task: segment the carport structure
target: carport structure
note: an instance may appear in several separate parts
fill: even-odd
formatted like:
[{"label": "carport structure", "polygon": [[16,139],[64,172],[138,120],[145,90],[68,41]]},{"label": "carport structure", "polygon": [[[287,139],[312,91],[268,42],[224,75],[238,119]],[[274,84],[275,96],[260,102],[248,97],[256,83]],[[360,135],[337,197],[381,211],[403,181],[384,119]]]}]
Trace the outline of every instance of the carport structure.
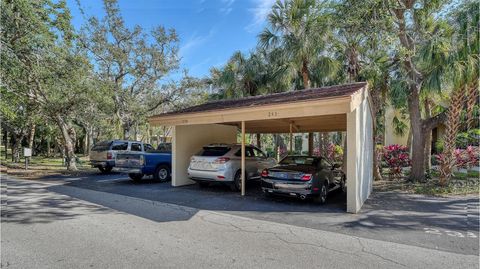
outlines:
[{"label": "carport structure", "polygon": [[[212,143],[237,143],[237,134],[240,129],[242,136],[242,147],[245,147],[245,133],[297,133],[346,131],[347,147],[346,169],[347,183],[347,212],[357,213],[372,191],[373,171],[373,119],[368,91],[368,83],[356,83],[295,91],[230,100],[214,101],[180,110],[150,117],[149,121],[151,125],[173,126],[172,145],[172,186],[180,186],[195,183],[188,179],[187,170],[191,156],[200,150],[204,145]],[[242,195],[245,194],[244,173],[242,173]],[[243,149],[242,158],[242,167],[244,168],[245,158]]]}]

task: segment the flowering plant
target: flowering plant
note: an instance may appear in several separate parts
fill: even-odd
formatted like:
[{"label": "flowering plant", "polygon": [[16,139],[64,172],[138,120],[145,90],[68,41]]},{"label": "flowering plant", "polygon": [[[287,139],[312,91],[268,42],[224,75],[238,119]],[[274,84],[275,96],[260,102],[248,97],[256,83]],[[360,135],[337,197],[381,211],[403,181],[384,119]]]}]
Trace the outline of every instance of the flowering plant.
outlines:
[{"label": "flowering plant", "polygon": [[[343,147],[340,147],[342,146],[331,143],[329,144],[328,144],[326,148],[326,152],[323,156],[327,158],[330,162],[335,163],[341,163],[343,160]],[[317,148],[314,148],[313,155],[316,156],[322,156],[321,151],[319,147],[315,147]]]},{"label": "flowering plant", "polygon": [[402,167],[410,166],[411,162],[408,150],[406,146],[399,145],[393,144],[395,145],[389,145],[384,147],[383,152],[383,158],[390,170],[390,174],[395,177],[401,175],[402,171]]},{"label": "flowering plant", "polygon": [[479,147],[471,146],[469,146],[465,149],[455,149],[454,154],[456,162],[455,165],[459,168],[467,168],[478,165],[479,163],[479,158],[480,152]]}]

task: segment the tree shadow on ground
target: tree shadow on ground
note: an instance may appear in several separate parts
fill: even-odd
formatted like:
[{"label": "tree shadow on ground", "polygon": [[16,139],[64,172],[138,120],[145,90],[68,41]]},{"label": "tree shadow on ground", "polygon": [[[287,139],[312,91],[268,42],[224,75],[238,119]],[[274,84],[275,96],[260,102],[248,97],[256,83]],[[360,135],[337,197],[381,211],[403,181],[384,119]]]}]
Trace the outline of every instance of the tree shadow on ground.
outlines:
[{"label": "tree shadow on ground", "polygon": [[44,185],[30,182],[25,182],[13,180],[5,180],[3,177],[2,184],[1,223],[8,223],[23,224],[46,223],[55,221],[72,219],[82,215],[91,214],[99,214],[107,212],[113,212],[110,209],[84,203],[71,197],[54,195],[46,189]]}]

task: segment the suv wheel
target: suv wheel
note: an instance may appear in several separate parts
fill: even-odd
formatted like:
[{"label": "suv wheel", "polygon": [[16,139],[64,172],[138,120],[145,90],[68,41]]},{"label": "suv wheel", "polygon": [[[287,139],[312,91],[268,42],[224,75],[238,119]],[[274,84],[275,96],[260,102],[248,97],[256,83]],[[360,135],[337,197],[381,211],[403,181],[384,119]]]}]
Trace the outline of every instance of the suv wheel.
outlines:
[{"label": "suv wheel", "polygon": [[241,170],[240,170],[236,172],[234,179],[230,187],[232,191],[241,191]]},{"label": "suv wheel", "polygon": [[160,180],[161,182],[165,182],[169,180],[170,180],[170,167],[166,165],[161,165],[157,167],[155,171],[154,177],[156,180]]},{"label": "suv wheel", "polygon": [[106,167],[99,166],[98,169],[103,173],[110,173],[112,171],[113,167],[111,166],[104,166]]}]

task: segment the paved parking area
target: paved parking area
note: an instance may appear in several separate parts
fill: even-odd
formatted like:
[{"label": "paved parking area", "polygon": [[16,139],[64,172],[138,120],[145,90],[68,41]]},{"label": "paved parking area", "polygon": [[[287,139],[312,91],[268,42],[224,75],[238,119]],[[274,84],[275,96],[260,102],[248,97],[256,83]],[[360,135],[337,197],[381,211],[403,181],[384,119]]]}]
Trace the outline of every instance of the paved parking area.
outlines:
[{"label": "paved parking area", "polygon": [[263,196],[257,183],[248,185],[247,196],[243,197],[238,193],[231,192],[228,187],[218,185],[203,189],[195,185],[179,187],[171,187],[169,183],[160,183],[147,179],[139,183],[135,183],[122,174],[115,173],[110,175],[99,174],[76,178],[64,178],[65,185],[51,187],[51,190],[81,199],[76,192],[67,187],[87,189],[189,207],[201,210],[210,210],[250,218],[340,233],[373,239],[405,244],[463,254],[479,255],[479,198],[474,196],[457,198],[436,198],[390,192],[374,192],[365,204],[359,214],[345,213],[346,205],[346,196],[338,192],[330,194],[327,205],[321,206],[308,201],[302,201],[291,198],[280,197],[272,199]]},{"label": "paved parking area", "polygon": [[[411,268],[478,268],[478,256],[455,253],[398,243],[333,232],[238,216],[234,214],[194,208],[72,186],[61,181],[49,182],[3,178],[1,182],[2,191],[1,230],[2,246],[0,267],[17,268],[209,268]],[[144,183],[137,188],[150,187],[157,189],[156,184]],[[86,179],[64,179],[79,182]],[[109,182],[104,178],[102,184]]]}]

